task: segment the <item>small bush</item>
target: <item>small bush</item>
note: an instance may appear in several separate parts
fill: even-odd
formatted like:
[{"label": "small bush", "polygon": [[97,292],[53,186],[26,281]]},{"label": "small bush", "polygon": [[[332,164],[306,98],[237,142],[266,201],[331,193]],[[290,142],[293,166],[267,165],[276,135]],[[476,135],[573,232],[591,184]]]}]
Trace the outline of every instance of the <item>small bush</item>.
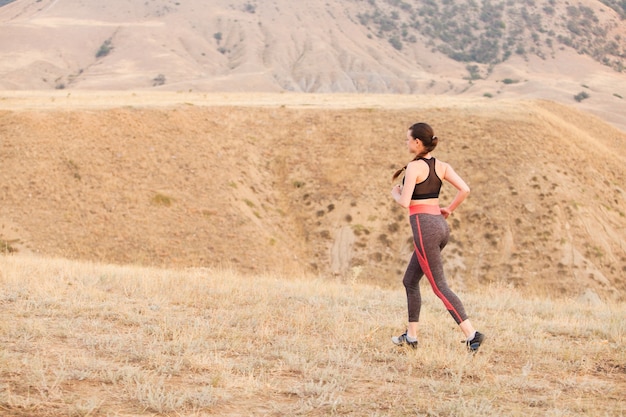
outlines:
[{"label": "small bush", "polygon": [[16,241],[8,241],[1,239],[0,240],[0,253],[9,254],[17,252],[18,250],[11,245]]},{"label": "small bush", "polygon": [[396,37],[391,37],[393,38],[389,39],[390,44],[397,50],[401,51],[403,46],[401,41]]},{"label": "small bush", "polygon": [[479,68],[477,65],[467,65],[466,68],[470,75],[470,80],[476,80],[481,79]]},{"label": "small bush", "polygon": [[166,79],[164,74],[159,74],[152,80],[153,82],[152,86],[160,86],[164,84],[165,84]]},{"label": "small bush", "polygon": [[583,91],[574,96],[574,98],[577,102],[581,102],[581,101],[586,99],[589,98],[589,94],[588,93]]},{"label": "small bush", "polygon": [[100,47],[96,54],[96,58],[100,58],[106,56],[110,53],[113,48],[111,41],[111,39],[108,39],[104,41],[104,42]]},{"label": "small bush", "polygon": [[158,193],[153,196],[152,201],[153,203],[157,205],[169,207],[172,204],[173,200],[172,198],[166,195],[159,193]]},{"label": "small bush", "polygon": [[352,226],[352,229],[355,235],[358,236],[363,235],[361,234],[369,235],[370,232],[369,231],[366,227],[360,224],[356,224]]}]

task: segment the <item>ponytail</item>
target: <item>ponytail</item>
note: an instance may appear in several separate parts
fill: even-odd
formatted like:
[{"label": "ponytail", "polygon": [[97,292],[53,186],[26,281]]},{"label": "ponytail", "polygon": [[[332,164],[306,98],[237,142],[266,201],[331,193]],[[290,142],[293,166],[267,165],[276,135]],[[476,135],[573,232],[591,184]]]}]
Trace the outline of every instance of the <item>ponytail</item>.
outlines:
[{"label": "ponytail", "polygon": [[[434,134],[432,127],[427,124],[422,122],[413,124],[409,129],[411,133],[411,137],[414,139],[419,139],[423,143],[424,147],[424,151],[417,155],[411,162],[419,159],[426,155],[435,149],[438,143],[438,138]],[[392,181],[395,181],[402,173],[407,168],[408,164],[402,168],[396,171],[392,177]]]},{"label": "ponytail", "polygon": [[408,164],[403,167],[404,168],[399,169],[394,173],[392,178],[392,182],[396,180],[402,173],[406,168]]}]

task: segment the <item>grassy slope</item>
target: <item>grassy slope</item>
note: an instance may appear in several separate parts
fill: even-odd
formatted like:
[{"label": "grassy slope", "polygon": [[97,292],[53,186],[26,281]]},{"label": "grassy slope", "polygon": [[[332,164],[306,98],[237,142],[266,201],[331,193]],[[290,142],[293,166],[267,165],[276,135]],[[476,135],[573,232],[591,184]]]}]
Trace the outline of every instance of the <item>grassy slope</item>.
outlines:
[{"label": "grassy slope", "polygon": [[[443,142],[434,155],[449,162],[468,180],[473,191],[468,200],[450,219],[453,239],[445,252],[447,273],[458,289],[476,289],[494,283],[517,286],[526,293],[577,296],[589,289],[604,297],[621,299],[626,289],[624,243],[626,222],[624,185],[624,133],[587,114],[547,101],[460,99],[419,96],[337,96],[164,94],[155,98],[138,94],[100,96],[75,94],[7,102],[8,110],[0,112],[2,199],[0,210],[0,237],[22,252],[106,262],[160,266],[229,266],[244,272],[308,271],[395,288],[411,250],[406,214],[389,197],[391,173],[409,159],[404,143],[405,128],[417,119],[430,122]],[[447,186],[442,197],[445,204],[453,195]]]},{"label": "grassy slope", "polygon": [[462,335],[441,304],[426,288],[419,348],[416,352],[394,348],[388,338],[403,329],[405,312],[402,290],[384,290],[355,281],[343,284],[301,275],[291,278],[272,274],[246,275],[219,269],[148,269],[14,255],[0,257],[0,414],[7,416],[37,416],[260,415],[342,415],[531,416],[622,416],[626,410],[622,392],[626,391],[625,304],[569,302],[523,296],[516,290],[495,286],[476,293],[460,292],[475,323],[490,337],[476,356],[470,356],[459,341]]}]

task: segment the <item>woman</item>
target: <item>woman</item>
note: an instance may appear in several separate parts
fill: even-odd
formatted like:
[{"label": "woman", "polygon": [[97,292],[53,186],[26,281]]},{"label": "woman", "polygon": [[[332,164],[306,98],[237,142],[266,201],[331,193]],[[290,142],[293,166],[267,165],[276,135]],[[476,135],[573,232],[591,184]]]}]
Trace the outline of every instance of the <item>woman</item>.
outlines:
[{"label": "woman", "polygon": [[[485,337],[482,333],[476,331],[468,318],[461,301],[448,287],[443,269],[441,253],[449,238],[449,228],[445,219],[464,201],[470,191],[468,186],[449,164],[435,159],[430,155],[437,145],[438,139],[429,125],[425,123],[415,123],[407,132],[407,147],[416,157],[403,168],[397,171],[392,178],[396,180],[404,170],[403,185],[393,186],[391,193],[396,202],[409,210],[409,218],[412,229],[415,249],[405,272],[403,283],[406,289],[408,309],[408,326],[404,335],[392,337],[392,342],[398,346],[406,345],[417,349],[417,334],[421,303],[421,297],[419,285],[421,278],[425,274],[434,292],[442,301],[466,337],[466,344],[469,350],[474,352],[479,348]],[[457,189],[456,196],[447,207],[439,207],[439,194],[442,184],[442,180],[446,180]]]}]

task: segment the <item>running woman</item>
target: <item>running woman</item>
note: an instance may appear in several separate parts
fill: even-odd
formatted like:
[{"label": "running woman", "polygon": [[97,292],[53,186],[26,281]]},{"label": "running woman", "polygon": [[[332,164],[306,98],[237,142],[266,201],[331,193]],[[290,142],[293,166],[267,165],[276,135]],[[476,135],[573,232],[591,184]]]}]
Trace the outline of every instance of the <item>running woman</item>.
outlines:
[{"label": "running woman", "polygon": [[[468,318],[461,300],[457,296],[447,285],[442,263],[441,251],[447,243],[450,232],[446,219],[465,199],[470,191],[468,185],[453,169],[450,165],[433,157],[431,153],[437,145],[438,141],[431,126],[425,123],[416,123],[409,128],[406,142],[409,152],[416,155],[414,159],[393,175],[394,182],[404,172],[403,185],[393,186],[391,193],[396,202],[409,210],[409,218],[413,233],[414,251],[403,278],[403,283],[406,290],[408,310],[408,325],[405,334],[392,337],[392,342],[398,346],[406,345],[412,348],[417,348],[418,342],[417,335],[421,304],[421,297],[419,284],[422,277],[426,276],[434,292],[442,301],[464,334],[468,349],[473,352],[479,348],[485,337],[482,333],[476,331]],[[447,181],[457,189],[456,196],[447,207],[439,207],[439,195],[443,180]]]}]

